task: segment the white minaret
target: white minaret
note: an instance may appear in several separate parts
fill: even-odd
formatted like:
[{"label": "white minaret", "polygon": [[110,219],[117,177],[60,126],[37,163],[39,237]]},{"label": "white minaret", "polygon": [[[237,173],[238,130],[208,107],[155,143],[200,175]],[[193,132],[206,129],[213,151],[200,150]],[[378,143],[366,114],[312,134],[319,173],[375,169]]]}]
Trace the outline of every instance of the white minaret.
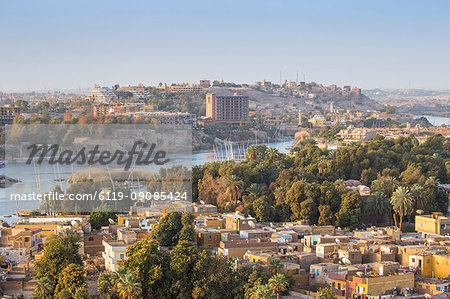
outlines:
[{"label": "white minaret", "polygon": [[301,109],[299,109],[298,114],[298,125],[301,125],[302,123],[302,114]]},{"label": "white minaret", "polygon": [[334,111],[334,107],[333,106],[334,102],[331,102],[330,105],[330,113],[333,113]]}]

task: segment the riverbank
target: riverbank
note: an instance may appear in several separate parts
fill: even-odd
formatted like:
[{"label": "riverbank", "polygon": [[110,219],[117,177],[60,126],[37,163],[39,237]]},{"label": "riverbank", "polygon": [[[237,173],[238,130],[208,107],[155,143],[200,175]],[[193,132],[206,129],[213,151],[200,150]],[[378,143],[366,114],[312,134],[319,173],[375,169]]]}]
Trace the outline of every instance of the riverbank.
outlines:
[{"label": "riverbank", "polygon": [[428,121],[434,126],[439,126],[443,125],[450,126],[450,118],[448,117],[441,116],[427,115],[414,115],[414,119],[420,118],[423,117],[427,118]]}]

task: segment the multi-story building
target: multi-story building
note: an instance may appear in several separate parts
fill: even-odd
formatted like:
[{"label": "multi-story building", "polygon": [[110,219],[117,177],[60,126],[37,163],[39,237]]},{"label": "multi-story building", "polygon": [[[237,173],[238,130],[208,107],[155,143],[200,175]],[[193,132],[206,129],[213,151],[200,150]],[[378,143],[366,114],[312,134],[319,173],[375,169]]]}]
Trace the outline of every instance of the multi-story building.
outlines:
[{"label": "multi-story building", "polygon": [[366,129],[356,128],[349,126],[349,127],[340,131],[337,135],[339,138],[343,139],[344,142],[354,142],[367,141],[371,140],[375,137],[376,133],[375,131],[371,131]]},{"label": "multi-story building", "polygon": [[31,259],[37,252],[41,244],[42,246],[42,240],[40,237],[41,229],[39,228],[32,229],[26,228],[22,228],[0,227],[0,256],[3,256],[5,260],[12,262],[24,262]]},{"label": "multi-story building", "polygon": [[249,100],[247,96],[235,94],[232,96],[218,96],[214,94],[210,93],[206,95],[206,118],[208,118],[213,122],[240,123],[247,122],[249,113]]},{"label": "multi-story building", "polygon": [[210,81],[211,80],[200,80],[200,82],[199,86],[203,88],[209,88],[211,86]]},{"label": "multi-story building", "polygon": [[379,276],[371,276],[362,274],[352,277],[352,281],[347,281],[347,287],[346,285],[347,292],[352,290],[352,298],[374,298],[370,296],[379,296],[388,292],[393,289],[414,289],[414,272],[397,272],[389,275]]},{"label": "multi-story building", "polygon": [[[165,82],[165,84],[159,86],[158,89],[167,90],[171,92],[178,93],[197,92],[201,92],[205,89],[204,88],[203,86],[190,83],[186,83],[168,86]],[[206,82],[202,83],[206,86]],[[203,80],[200,82],[204,81],[209,81],[207,80]]]},{"label": "multi-story building", "polygon": [[139,86],[131,86],[119,87],[115,92],[115,93],[119,92],[126,92],[131,94],[131,96],[137,99],[145,99],[150,98],[150,94],[146,91],[143,85],[144,84],[139,84]]},{"label": "multi-story building", "polygon": [[95,86],[91,94],[86,98],[89,100],[99,103],[109,103],[114,101],[118,99],[117,95],[114,93],[115,92],[107,87],[105,87]]},{"label": "multi-story building", "polygon": [[226,229],[229,229],[237,231],[246,230],[250,230],[255,228],[257,222],[255,218],[251,217],[245,217],[241,215],[235,214],[227,214],[226,217],[225,221]]},{"label": "multi-story building", "polygon": [[423,277],[429,277],[440,278],[440,279],[448,277],[450,274],[450,255],[445,253],[441,254],[438,254],[434,252],[426,251],[409,256],[409,266],[418,270]]},{"label": "multi-story building", "polygon": [[221,240],[221,233],[218,229],[214,229],[198,228],[200,229],[196,229],[196,236],[197,244],[198,246],[202,246],[208,248],[214,248],[219,247]]},{"label": "multi-story building", "polygon": [[415,278],[415,288],[416,288],[423,293],[427,293],[431,295],[435,295],[450,291],[450,279],[449,279],[427,278],[419,276]]},{"label": "multi-story building", "polygon": [[12,124],[15,116],[20,114],[20,108],[12,106],[2,106],[4,107],[0,107],[0,126],[2,126],[6,124]]},{"label": "multi-story building", "polygon": [[450,217],[443,216],[443,214],[439,212],[436,212],[431,215],[417,215],[415,218],[415,229],[416,231],[425,235],[431,234],[438,235],[450,235]]},{"label": "multi-story building", "polygon": [[123,240],[119,241],[110,240],[110,241],[103,240],[103,245],[105,249],[103,253],[103,257],[105,261],[105,267],[107,271],[111,271],[112,272],[117,270],[118,268],[118,262],[123,259],[125,258],[126,249],[130,245],[126,243]]},{"label": "multi-story building", "polygon": [[225,257],[235,260],[236,259],[242,259],[249,249],[250,250],[260,251],[263,250],[275,250],[277,247],[277,243],[273,242],[261,242],[258,240],[253,240],[241,239],[243,240],[227,241],[221,241],[218,250],[218,254]]},{"label": "multi-story building", "polygon": [[354,88],[352,88],[352,94],[358,96],[362,95],[361,94],[361,89],[356,87]]}]

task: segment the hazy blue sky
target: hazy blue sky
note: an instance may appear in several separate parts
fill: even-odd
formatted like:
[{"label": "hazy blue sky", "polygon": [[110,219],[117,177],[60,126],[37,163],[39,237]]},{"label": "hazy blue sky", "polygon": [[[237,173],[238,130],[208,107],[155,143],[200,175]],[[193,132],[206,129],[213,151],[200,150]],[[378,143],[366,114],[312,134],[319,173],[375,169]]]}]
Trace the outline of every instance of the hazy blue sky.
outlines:
[{"label": "hazy blue sky", "polygon": [[450,89],[450,1],[414,1],[410,0],[366,1],[297,1],[229,1],[102,1],[34,0],[8,1],[0,1],[0,91],[88,87],[98,84],[109,86],[115,83],[123,85],[142,83],[152,85],[161,82],[196,82],[201,79],[221,79],[228,81],[251,83],[263,79],[279,82],[280,69],[283,79],[295,80],[298,69],[300,81],[306,73],[306,80],[320,83],[358,86],[364,88],[409,88]]}]

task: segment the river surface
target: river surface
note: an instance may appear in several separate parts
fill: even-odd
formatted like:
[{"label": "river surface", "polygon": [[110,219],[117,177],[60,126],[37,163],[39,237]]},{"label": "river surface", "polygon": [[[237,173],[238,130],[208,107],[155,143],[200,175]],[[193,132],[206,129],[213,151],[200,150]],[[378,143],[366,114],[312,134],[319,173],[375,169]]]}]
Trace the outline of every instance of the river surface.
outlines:
[{"label": "river surface", "polygon": [[[15,184],[8,188],[8,193],[32,193],[38,191],[36,177],[32,167],[30,172],[30,166],[22,165],[13,165],[14,171],[12,172],[9,170],[11,166],[7,165],[8,170],[5,175],[15,178],[20,178],[21,183]],[[74,171],[71,167],[67,166],[56,169],[52,166],[45,166],[40,170],[39,176],[40,178],[40,188],[42,192],[48,192],[52,190],[58,182],[54,179],[60,177],[65,179],[71,175]],[[5,189],[0,189],[0,218],[9,222],[16,221],[15,216],[4,218],[5,215],[13,215],[17,210],[36,209],[39,203],[35,201],[25,202],[20,202],[20,207],[18,207],[15,201],[8,200],[6,197]],[[223,147],[215,150],[207,150],[197,151],[192,153],[192,161],[187,161],[186,165],[202,165],[205,163],[225,159],[230,156],[230,150]],[[415,115],[414,118],[425,117],[435,126],[445,125],[450,126],[450,118],[427,115]],[[275,148],[282,153],[289,153],[293,140],[265,143],[269,147]],[[245,149],[237,146],[233,146],[233,153],[234,157],[243,157]],[[68,188],[68,183],[61,182],[63,189]],[[0,168],[0,174],[5,174],[5,168]],[[8,174],[14,173],[13,176]]]},{"label": "river surface", "polygon": [[441,117],[429,115],[415,115],[414,118],[416,119],[422,117],[426,117],[430,123],[434,126],[438,126],[445,125],[450,126],[450,118],[446,117]]},{"label": "river surface", "polygon": [[[5,174],[10,177],[19,178],[22,182],[14,184],[6,190],[0,188],[0,219],[4,220],[10,223],[18,220],[15,216],[5,218],[4,215],[13,215],[16,211],[37,209],[39,205],[39,201],[21,201],[18,203],[7,198],[11,193],[22,194],[30,194],[38,191],[38,183],[36,179],[35,169],[32,165],[18,164],[11,165],[7,164],[6,168],[0,168],[0,174]],[[54,180],[60,178],[64,180],[71,176],[75,172],[84,169],[80,167],[73,169],[69,166],[61,166],[57,167],[44,164],[39,167],[39,181],[41,192],[50,192],[57,184],[61,184],[63,191],[70,185],[66,181],[58,182]],[[229,154],[230,150],[225,150],[225,147],[214,150],[205,150],[193,152],[191,161],[183,159],[177,159],[177,161],[184,160],[183,165],[203,165],[204,163],[216,161],[219,159],[225,159]],[[275,148],[282,153],[289,153],[293,139],[287,141],[264,143],[270,147]],[[245,148],[237,146],[233,146],[234,157],[238,156],[243,157]],[[190,157],[184,157],[187,159]]]}]

